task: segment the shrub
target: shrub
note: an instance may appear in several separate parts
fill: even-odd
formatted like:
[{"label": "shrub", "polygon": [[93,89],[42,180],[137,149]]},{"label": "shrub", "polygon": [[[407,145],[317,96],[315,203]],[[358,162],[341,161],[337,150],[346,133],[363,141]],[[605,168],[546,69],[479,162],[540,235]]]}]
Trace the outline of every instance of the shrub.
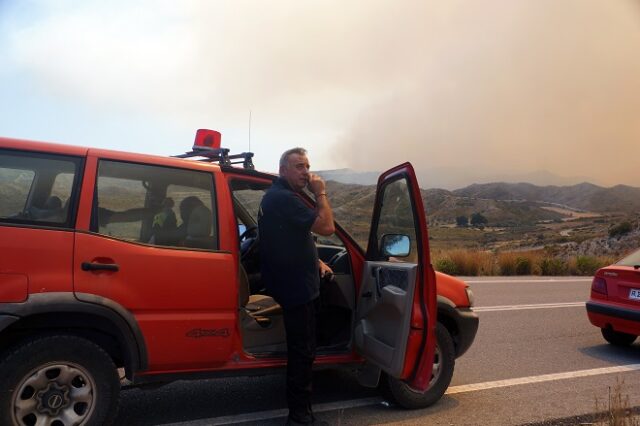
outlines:
[{"label": "shrub", "polygon": [[615,262],[614,258],[606,256],[577,256],[576,258],[570,259],[568,263],[569,273],[573,275],[580,275],[589,276],[594,275],[599,268],[609,265]]},{"label": "shrub", "polygon": [[534,265],[537,255],[533,252],[522,252],[518,253],[502,253],[498,255],[498,265],[500,274],[508,276],[513,275],[530,275],[534,273]]},{"label": "shrub", "polygon": [[540,270],[542,275],[566,275],[568,272],[568,265],[563,259],[559,258],[552,258],[546,257],[541,259],[540,264]]},{"label": "shrub", "polygon": [[486,217],[480,213],[473,213],[470,220],[470,224],[475,227],[480,227],[488,223],[488,221]]},{"label": "shrub", "polygon": [[596,271],[598,269],[603,266],[598,258],[591,256],[577,256],[576,261],[576,269],[575,273],[578,275],[593,275]]},{"label": "shrub", "polygon": [[619,224],[614,226],[612,226],[609,230],[609,237],[613,238],[616,237],[624,235],[632,231],[632,226],[630,222],[623,222]]},{"label": "shrub", "polygon": [[524,257],[517,257],[516,259],[515,270],[516,275],[531,275],[532,271],[532,262],[530,258]]},{"label": "shrub", "polygon": [[450,275],[459,275],[458,268],[454,261],[447,257],[446,257],[435,260],[434,266],[436,270]]},{"label": "shrub", "polygon": [[467,216],[461,215],[463,216],[457,216],[456,219],[456,226],[460,227],[464,227],[468,226],[469,222],[469,220]]}]

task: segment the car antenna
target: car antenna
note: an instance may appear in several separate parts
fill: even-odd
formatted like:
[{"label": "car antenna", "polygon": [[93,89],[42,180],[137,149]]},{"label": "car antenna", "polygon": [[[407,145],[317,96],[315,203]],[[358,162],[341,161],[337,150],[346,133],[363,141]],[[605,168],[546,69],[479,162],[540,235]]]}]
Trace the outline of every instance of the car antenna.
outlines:
[{"label": "car antenna", "polygon": [[251,152],[251,123],[252,115],[252,111],[250,108],[249,121],[248,137],[248,141],[249,147],[248,151]]}]

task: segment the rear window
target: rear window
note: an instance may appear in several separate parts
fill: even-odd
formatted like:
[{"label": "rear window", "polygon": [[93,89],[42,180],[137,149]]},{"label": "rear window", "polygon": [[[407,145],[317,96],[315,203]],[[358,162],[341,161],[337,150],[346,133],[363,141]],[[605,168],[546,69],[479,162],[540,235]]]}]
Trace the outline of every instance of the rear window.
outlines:
[{"label": "rear window", "polygon": [[640,265],[640,250],[637,251],[617,262],[616,264],[622,266],[633,266]]},{"label": "rear window", "polygon": [[82,164],[82,158],[4,150],[0,150],[0,218],[0,222],[30,225],[39,225],[57,227],[73,227],[73,208],[75,204],[76,188]]}]

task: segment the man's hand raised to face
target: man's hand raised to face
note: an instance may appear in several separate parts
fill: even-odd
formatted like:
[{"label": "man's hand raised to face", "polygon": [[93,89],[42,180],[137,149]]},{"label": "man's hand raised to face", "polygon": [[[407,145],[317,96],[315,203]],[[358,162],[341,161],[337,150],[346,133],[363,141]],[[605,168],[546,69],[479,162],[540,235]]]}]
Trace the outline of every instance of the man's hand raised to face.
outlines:
[{"label": "man's hand raised to face", "polygon": [[313,192],[317,199],[320,194],[325,193],[325,183],[323,179],[318,175],[313,173],[309,173],[309,178],[308,187],[311,192]]},{"label": "man's hand raised to face", "polygon": [[311,231],[319,235],[328,236],[335,232],[333,215],[327,196],[325,184],[321,177],[313,173],[309,173],[309,177],[308,188],[314,193],[316,200],[316,208],[317,216],[315,221],[312,226]]}]

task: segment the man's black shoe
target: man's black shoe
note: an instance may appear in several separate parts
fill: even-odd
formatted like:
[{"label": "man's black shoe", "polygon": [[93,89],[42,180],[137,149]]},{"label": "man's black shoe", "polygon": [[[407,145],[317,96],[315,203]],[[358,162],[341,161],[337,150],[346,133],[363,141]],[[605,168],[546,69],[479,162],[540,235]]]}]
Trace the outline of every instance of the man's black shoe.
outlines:
[{"label": "man's black shoe", "polygon": [[308,416],[308,418],[302,419],[296,419],[289,416],[288,418],[287,416],[286,426],[290,426],[309,425],[313,425],[314,423],[313,424],[314,421],[312,416]]}]

